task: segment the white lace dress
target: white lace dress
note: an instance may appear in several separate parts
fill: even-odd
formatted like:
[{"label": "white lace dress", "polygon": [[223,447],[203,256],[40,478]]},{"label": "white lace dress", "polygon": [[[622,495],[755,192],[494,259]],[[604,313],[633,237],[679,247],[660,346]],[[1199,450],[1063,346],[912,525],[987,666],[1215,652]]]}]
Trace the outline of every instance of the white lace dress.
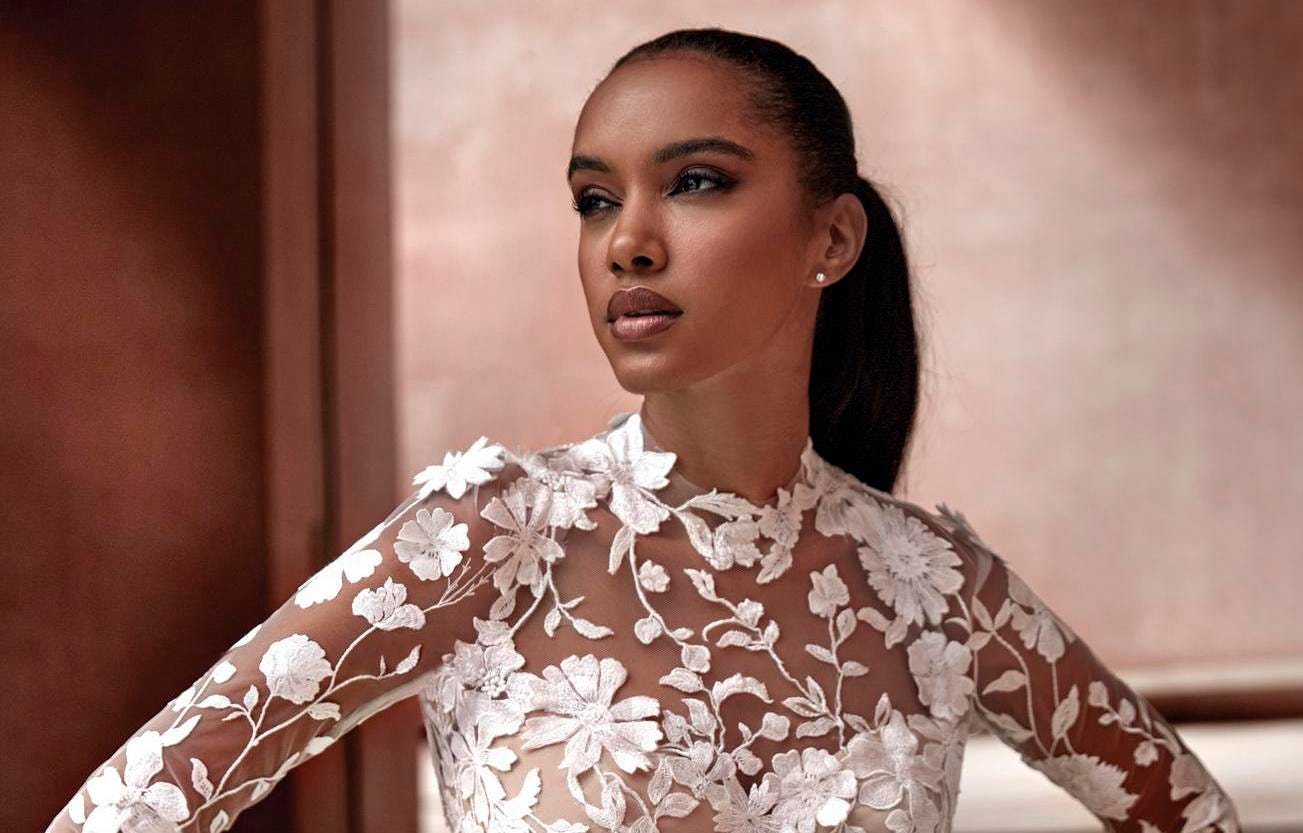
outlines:
[{"label": "white lace dress", "polygon": [[1111,831],[1238,831],[1233,803],[1160,714],[1098,661],[1091,651],[977,535],[961,515],[940,504],[935,514],[867,486],[805,446],[800,472],[765,505],[699,487],[682,477],[635,413],[624,413],[587,440],[527,453],[480,440],[416,475],[410,497],[231,648],[99,767],[50,826],[49,831],[222,831],[285,775],[366,718],[402,698],[419,696],[450,828],[464,833],[715,831],[947,832],[954,812],[966,736],[976,721],[1018,751],[1024,761],[1072,794]]}]

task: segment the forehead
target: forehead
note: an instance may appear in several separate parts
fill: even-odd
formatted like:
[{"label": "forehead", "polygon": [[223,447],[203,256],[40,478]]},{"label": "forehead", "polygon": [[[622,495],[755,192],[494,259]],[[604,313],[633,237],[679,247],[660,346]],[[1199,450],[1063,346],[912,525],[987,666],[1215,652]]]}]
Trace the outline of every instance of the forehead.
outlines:
[{"label": "forehead", "polygon": [[600,83],[584,105],[576,125],[572,153],[598,156],[612,161],[649,162],[653,148],[690,136],[721,135],[754,149],[758,157],[773,149],[775,140],[746,120],[745,77],[740,70],[704,56],[676,55],[636,61],[622,66]]}]

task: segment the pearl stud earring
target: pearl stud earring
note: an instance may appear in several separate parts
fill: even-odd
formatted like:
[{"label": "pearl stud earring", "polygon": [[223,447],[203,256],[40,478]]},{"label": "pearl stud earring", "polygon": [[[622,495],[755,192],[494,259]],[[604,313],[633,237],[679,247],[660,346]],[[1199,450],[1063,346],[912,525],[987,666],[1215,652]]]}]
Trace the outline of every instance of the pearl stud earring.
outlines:
[{"label": "pearl stud earring", "polygon": [[818,272],[816,275],[816,281],[820,283],[824,282],[826,275],[822,272]]}]

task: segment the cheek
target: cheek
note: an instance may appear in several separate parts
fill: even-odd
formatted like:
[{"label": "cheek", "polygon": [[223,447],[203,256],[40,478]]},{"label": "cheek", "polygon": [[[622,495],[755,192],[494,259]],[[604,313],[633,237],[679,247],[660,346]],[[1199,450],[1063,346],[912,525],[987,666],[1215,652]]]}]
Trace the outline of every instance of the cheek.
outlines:
[{"label": "cheek", "polygon": [[604,267],[603,257],[596,247],[581,240],[578,251],[577,264],[578,272],[586,306],[592,319],[596,323],[600,317],[601,322],[605,323],[605,308],[610,294],[615,288],[614,282]]},{"label": "cheek", "polygon": [[721,215],[709,221],[685,225],[678,239],[681,268],[691,285],[690,297],[694,304],[699,331],[712,338],[747,341],[765,337],[781,324],[790,312],[796,280],[793,253],[797,247],[792,231],[771,211],[741,211],[734,214]]}]

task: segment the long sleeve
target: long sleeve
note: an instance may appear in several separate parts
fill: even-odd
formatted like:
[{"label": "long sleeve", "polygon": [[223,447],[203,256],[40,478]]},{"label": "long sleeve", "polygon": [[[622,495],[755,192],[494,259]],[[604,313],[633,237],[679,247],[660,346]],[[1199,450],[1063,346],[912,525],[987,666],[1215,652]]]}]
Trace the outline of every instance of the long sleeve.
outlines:
[{"label": "long sleeve", "polygon": [[968,588],[960,595],[967,609],[957,626],[967,632],[963,644],[971,658],[966,673],[973,689],[970,699],[975,716],[1027,763],[1081,802],[1110,831],[1149,833],[1238,833],[1239,823],[1234,804],[1165,718],[1097,658],[1088,645],[1046,605],[1011,567],[985,545],[964,518],[942,506],[938,507],[971,558]]},{"label": "long sleeve", "polygon": [[475,617],[488,618],[495,594],[484,587],[494,569],[483,549],[495,530],[483,512],[507,478],[500,445],[488,445],[483,437],[464,452],[448,452],[442,465],[429,466],[414,479],[415,490],[379,524],[305,582],[274,613],[240,639],[188,688],[167,704],[96,769],[49,826],[46,833],[183,830],[210,833],[227,829],[244,809],[259,801],[293,768],[316,755],[356,725],[395,702],[416,693],[457,639],[473,639]]}]

